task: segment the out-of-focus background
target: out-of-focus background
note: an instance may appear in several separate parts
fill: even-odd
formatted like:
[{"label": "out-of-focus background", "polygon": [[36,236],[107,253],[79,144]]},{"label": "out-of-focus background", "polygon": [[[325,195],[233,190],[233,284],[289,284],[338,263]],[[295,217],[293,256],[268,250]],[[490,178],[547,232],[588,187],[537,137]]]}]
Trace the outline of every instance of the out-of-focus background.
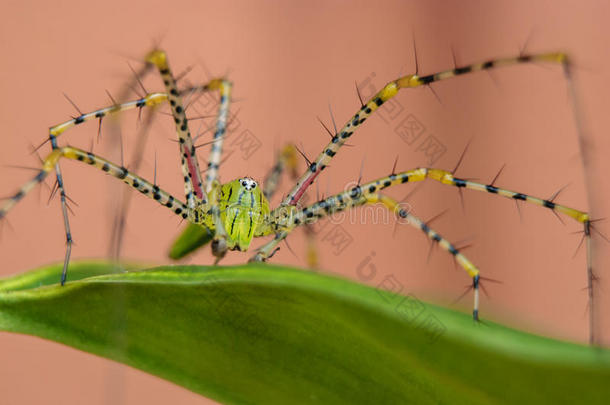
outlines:
[{"label": "out-of-focus background", "polygon": [[[610,216],[610,188],[604,178],[610,166],[604,159],[610,150],[608,104],[610,54],[607,45],[610,6],[604,1],[496,1],[300,2],[114,1],[92,4],[76,1],[40,2],[4,0],[0,5],[1,100],[0,196],[9,196],[34,173],[8,165],[40,166],[30,147],[46,140],[48,127],[78,114],[61,93],[66,93],[84,113],[111,103],[106,91],[118,96],[132,76],[128,62],[137,70],[141,57],[157,43],[167,51],[176,74],[192,67],[185,79],[193,83],[205,81],[208,75],[227,75],[234,83],[234,120],[225,145],[226,159],[220,169],[223,182],[246,174],[262,180],[280,146],[294,141],[312,160],[330,139],[315,117],[330,125],[329,104],[340,126],[360,107],[354,83],[366,97],[388,81],[415,71],[414,38],[421,75],[454,67],[454,57],[459,65],[527,52],[566,50],[575,63],[574,82],[584,125],[585,177],[570,96],[560,66],[527,65],[482,72],[434,84],[432,89],[403,90],[351,138],[309,193],[309,200],[343,190],[361,172],[364,180],[388,175],[397,156],[399,170],[431,165],[452,170],[470,139],[470,146],[457,175],[489,182],[505,163],[496,185],[546,198],[568,184],[556,201],[592,212],[594,219]],[[566,217],[564,226],[549,210],[521,204],[519,213],[513,201],[465,190],[463,209],[457,189],[426,182],[412,196],[413,185],[404,185],[387,193],[409,204],[413,213],[427,220],[448,209],[432,226],[452,241],[473,245],[465,252],[480,268],[484,276],[503,282],[485,284],[489,295],[482,298],[481,317],[546,336],[578,342],[588,341],[587,297],[584,248],[573,256],[580,240],[579,226]],[[56,404],[207,403],[205,399],[157,378],[94,356],[36,338],[0,333],[0,388],[3,404]],[[376,286],[390,286],[425,300],[470,312],[471,294],[454,304],[471,280],[438,248],[428,257],[429,241],[412,227],[378,223],[356,211],[340,223],[325,221],[315,227],[321,269]],[[48,202],[48,187],[31,193],[10,213],[0,241],[0,273],[5,276],[64,259],[64,234],[58,199]],[[123,186],[91,168],[73,161],[61,163],[69,196],[79,204],[71,221],[75,241],[72,258],[106,257],[109,248],[113,203]],[[133,155],[143,155],[140,175],[152,179],[156,157],[158,183],[178,197],[184,193],[171,117],[158,113],[145,150],[134,150],[138,121],[138,112],[128,112],[122,122],[123,154],[128,168]],[[122,251],[124,258],[154,263],[167,263],[166,250],[181,228],[179,218],[140,195],[133,196]],[[594,265],[600,279],[596,287],[597,335],[606,346],[610,342],[608,244],[596,235],[594,242]],[[59,141],[120,160],[120,149],[103,122],[101,143],[97,143],[97,123],[90,123],[67,132]],[[306,265],[303,232],[297,232],[288,240],[294,253],[284,245],[272,261],[302,267]],[[191,116],[214,114],[214,100],[203,99],[192,107]],[[208,247],[184,262],[196,264],[213,262]],[[144,82],[148,90],[162,90],[162,82],[153,73]],[[203,132],[214,120],[210,118],[191,122],[192,132]],[[249,254],[230,253],[225,264],[245,262]],[[596,228],[608,236],[610,225],[599,221]],[[207,159],[207,150],[200,148],[200,160]],[[284,178],[282,191],[288,190],[290,182]]]}]

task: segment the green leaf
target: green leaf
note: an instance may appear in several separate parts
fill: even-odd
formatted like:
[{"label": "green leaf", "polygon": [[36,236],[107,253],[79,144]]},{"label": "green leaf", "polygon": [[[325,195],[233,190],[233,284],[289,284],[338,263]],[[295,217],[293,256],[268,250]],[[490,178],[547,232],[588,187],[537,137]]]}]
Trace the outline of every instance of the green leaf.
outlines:
[{"label": "green leaf", "polygon": [[178,237],[173,243],[168,254],[170,258],[176,260],[180,259],[197,249],[209,243],[213,238],[213,233],[206,226],[190,223],[189,223]]},{"label": "green leaf", "polygon": [[556,341],[520,332],[492,323],[475,324],[468,315],[424,304],[413,296],[399,296],[341,279],[310,272],[261,264],[224,268],[177,266],[102,275],[114,271],[109,263],[73,263],[66,286],[57,286],[61,266],[47,267],[0,282],[0,329],[39,336],[131,365],[224,403],[291,403],[417,403],[485,404],[490,403],[606,403],[610,393],[610,351]]}]

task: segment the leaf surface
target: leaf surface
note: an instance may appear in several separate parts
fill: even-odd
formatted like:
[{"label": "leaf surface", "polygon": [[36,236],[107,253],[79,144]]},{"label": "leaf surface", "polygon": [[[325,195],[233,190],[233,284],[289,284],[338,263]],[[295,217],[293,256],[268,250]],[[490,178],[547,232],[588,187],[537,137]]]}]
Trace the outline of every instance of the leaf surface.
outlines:
[{"label": "leaf surface", "polygon": [[492,323],[474,324],[469,315],[423,303],[413,296],[400,296],[338,278],[311,272],[261,264],[230,267],[169,266],[115,273],[112,265],[101,262],[72,263],[67,284],[61,288],[58,283],[61,266],[52,266],[0,281],[0,329],[39,336],[133,366],[221,402],[258,404],[325,403],[417,403],[479,404],[496,403],[605,403],[610,396],[610,353],[606,350],[567,343],[523,333]]}]

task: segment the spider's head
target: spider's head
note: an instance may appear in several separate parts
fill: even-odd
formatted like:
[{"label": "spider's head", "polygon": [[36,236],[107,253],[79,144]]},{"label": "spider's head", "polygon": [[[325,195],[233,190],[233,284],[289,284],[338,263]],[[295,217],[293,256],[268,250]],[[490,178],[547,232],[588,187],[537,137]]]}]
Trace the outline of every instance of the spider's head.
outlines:
[{"label": "spider's head", "polygon": [[255,180],[249,177],[246,177],[238,179],[240,186],[246,191],[252,191],[257,188],[258,184]]},{"label": "spider's head", "polygon": [[225,202],[229,205],[235,204],[249,208],[256,209],[256,205],[263,205],[263,203],[267,203],[263,195],[263,192],[257,181],[250,177],[241,177],[224,184],[221,187],[221,195],[220,200]]}]

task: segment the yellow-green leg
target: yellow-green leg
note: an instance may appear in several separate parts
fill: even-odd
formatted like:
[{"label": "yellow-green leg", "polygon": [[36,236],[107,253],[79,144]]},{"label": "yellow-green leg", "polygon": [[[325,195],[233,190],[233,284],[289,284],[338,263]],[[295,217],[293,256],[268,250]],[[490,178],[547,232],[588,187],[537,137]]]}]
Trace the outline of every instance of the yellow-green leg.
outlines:
[{"label": "yellow-green leg", "polygon": [[[23,185],[15,195],[8,199],[0,209],[0,219],[29,192],[37,185],[43,182],[49,172],[57,168],[61,157],[83,162],[95,167],[100,170],[123,181],[143,194],[171,210],[174,214],[186,219],[191,220],[192,211],[185,204],[154,184],[130,172],[125,168],[93,154],[69,146],[54,149],[44,160],[41,171],[31,180]],[[67,268],[70,256],[70,248],[72,240],[69,226],[66,226],[66,238],[68,243],[61,280],[62,286],[66,280]]]},{"label": "yellow-green leg", "polygon": [[178,89],[167,59],[165,52],[156,50],[149,53],[146,59],[148,63],[155,65],[158,69],[165,86],[170,107],[173,116],[178,137],[181,155],[182,171],[184,176],[185,192],[188,207],[193,209],[199,205],[207,206],[208,202],[208,198],[203,183],[194,145],[192,139],[188,125],[188,121]]},{"label": "yellow-green leg", "polygon": [[[292,206],[280,206],[270,214],[274,229],[278,229],[275,238],[261,248],[252,259],[257,261],[266,260],[274,253],[279,243],[296,227],[312,223],[324,217],[339,211],[366,204],[381,203],[401,218],[407,219],[409,224],[424,231],[428,237],[454,256],[456,260],[467,272],[473,280],[473,287],[475,291],[475,306],[473,312],[475,320],[478,316],[478,288],[480,280],[479,271],[458,249],[432,229],[424,222],[401,208],[394,200],[379,193],[384,189],[400,184],[423,181],[427,179],[431,179],[447,185],[495,194],[501,196],[534,204],[568,216],[583,225],[587,244],[588,260],[587,269],[590,270],[590,252],[591,222],[588,213],[552,201],[500,188],[492,184],[487,185],[454,177],[452,173],[446,170],[429,168],[420,168],[392,174],[354,187],[349,190],[317,202],[303,209],[299,210]],[[281,215],[282,211],[288,215]]]},{"label": "yellow-green leg", "polygon": [[[277,190],[280,183],[282,173],[287,170],[291,179],[295,181],[298,179],[298,162],[297,149],[293,144],[287,145],[279,152],[274,165],[263,181],[263,191],[266,198],[270,200]],[[303,227],[305,233],[306,243],[306,255],[308,267],[314,269],[319,267],[318,254],[315,241],[315,233],[311,226],[307,225]]]},{"label": "yellow-green leg", "polygon": [[[311,224],[334,213],[366,204],[381,203],[392,212],[396,214],[398,219],[424,232],[428,238],[450,253],[461,267],[466,271],[473,281],[474,299],[473,318],[478,321],[479,311],[479,282],[480,278],[478,268],[452,244],[420,219],[402,208],[396,201],[375,191],[368,192],[368,188],[358,186],[352,189],[317,202],[301,210],[291,207],[285,207],[288,216],[277,215],[277,211],[271,214],[276,220],[275,227],[281,229],[271,241],[261,247],[250,261],[264,261],[270,258],[275,252],[279,243],[296,227]],[[366,183],[368,187],[374,183]]]},{"label": "yellow-green leg", "polygon": [[560,52],[531,55],[522,55],[517,57],[497,59],[456,68],[429,75],[421,76],[416,74],[404,76],[385,85],[382,89],[363,105],[357,113],[333,136],[331,141],[311,164],[308,169],[299,179],[296,184],[283,201],[281,205],[296,205],[307,189],[315,179],[327,166],[330,161],[353,134],[365,121],[372,114],[382,105],[397,94],[400,89],[420,87],[439,81],[470,73],[523,63],[547,62],[560,64],[565,67],[568,63],[566,54]]}]

